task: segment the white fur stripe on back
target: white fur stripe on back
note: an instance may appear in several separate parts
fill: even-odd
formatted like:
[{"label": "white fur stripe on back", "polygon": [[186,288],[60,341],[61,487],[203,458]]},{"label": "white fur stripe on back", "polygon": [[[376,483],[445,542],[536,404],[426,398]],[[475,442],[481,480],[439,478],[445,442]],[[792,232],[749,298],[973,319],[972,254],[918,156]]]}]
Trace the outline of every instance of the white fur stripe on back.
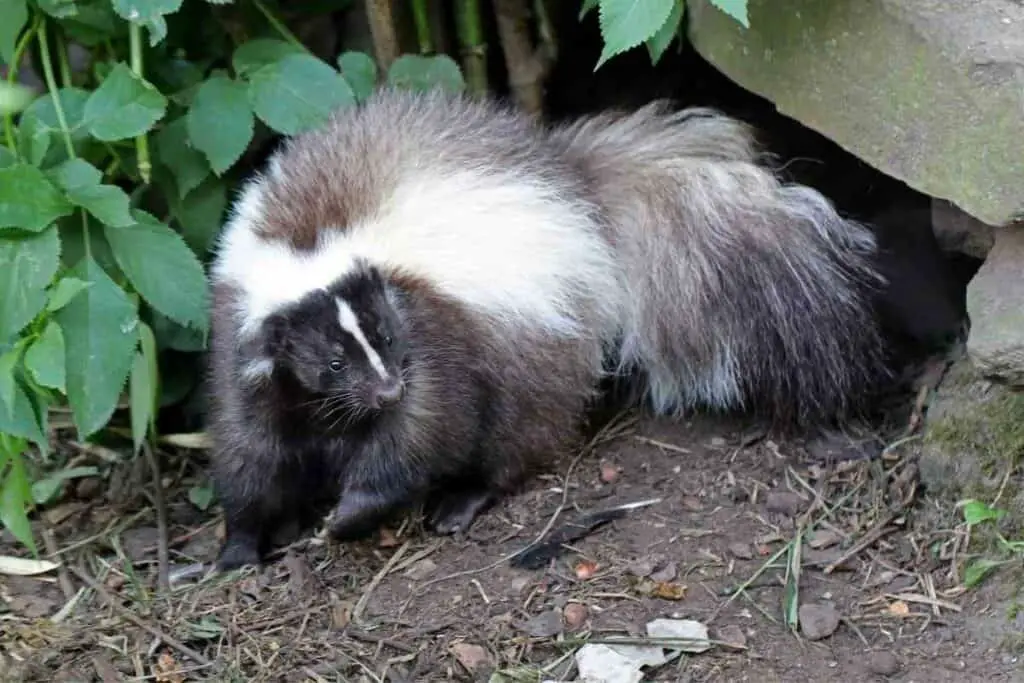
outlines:
[{"label": "white fur stripe on back", "polygon": [[378,353],[371,346],[365,336],[353,311],[347,302],[340,298],[335,297],[336,304],[338,309],[338,318],[341,328],[353,336],[366,355],[370,363],[382,379],[388,379],[389,375]]}]

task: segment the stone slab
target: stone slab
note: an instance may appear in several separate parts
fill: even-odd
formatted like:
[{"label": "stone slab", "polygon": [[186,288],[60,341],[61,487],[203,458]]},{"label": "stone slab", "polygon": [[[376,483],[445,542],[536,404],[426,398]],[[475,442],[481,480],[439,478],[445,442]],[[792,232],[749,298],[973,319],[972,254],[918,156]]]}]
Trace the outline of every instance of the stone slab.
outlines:
[{"label": "stone slab", "polygon": [[780,111],[823,134],[869,164],[927,194],[949,200],[969,214],[990,225],[1004,225],[1024,215],[1024,3],[1019,0],[749,0],[749,30],[704,0],[688,0],[689,30],[696,49],[718,69],[741,86],[774,102]]},{"label": "stone slab", "polygon": [[972,322],[967,344],[967,353],[982,375],[995,378],[1019,388],[1024,388],[1024,222],[1015,226],[996,229],[993,245],[980,269],[967,287],[967,309]]}]

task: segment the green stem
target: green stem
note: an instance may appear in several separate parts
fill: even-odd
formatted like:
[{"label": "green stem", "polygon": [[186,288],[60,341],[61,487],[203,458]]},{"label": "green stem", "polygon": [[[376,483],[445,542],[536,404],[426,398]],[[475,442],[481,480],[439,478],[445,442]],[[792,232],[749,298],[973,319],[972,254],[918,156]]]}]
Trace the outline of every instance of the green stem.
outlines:
[{"label": "green stem", "polygon": [[463,67],[470,92],[476,94],[481,94],[487,91],[487,80],[485,56],[486,52],[486,45],[483,41],[483,30],[478,0],[459,0],[455,8],[458,35],[463,59]]},{"label": "green stem", "polygon": [[[143,69],[142,36],[141,26],[132,22],[129,29],[131,70],[140,79],[144,78]],[[144,184],[148,185],[150,181],[152,168],[150,158],[147,133],[143,133],[135,138],[138,171]]]},{"label": "green stem", "polygon": [[420,53],[424,55],[428,55],[434,53],[429,18],[429,0],[411,0],[411,5],[417,36]]},{"label": "green stem", "polygon": [[55,111],[61,130],[68,156],[72,159],[76,157],[70,131],[59,95],[59,91],[54,74],[46,28],[45,24],[38,32],[40,55],[43,67],[44,77],[48,91],[53,100]]},{"label": "green stem", "polygon": [[309,52],[308,48],[287,28],[281,20],[279,20],[261,0],[253,0],[253,4],[269,23],[284,39],[305,51]]},{"label": "green stem", "polygon": [[[36,16],[29,28],[23,34],[16,45],[12,60],[8,69],[7,80],[9,84],[15,84],[17,77],[18,69],[24,54],[39,28],[41,21],[40,17]],[[5,114],[4,119],[4,127],[7,144],[11,151],[20,161],[20,156],[16,144],[13,119],[13,114]]]},{"label": "green stem", "polygon": [[61,39],[57,43],[60,70],[61,74],[61,82],[63,87],[66,88],[73,86],[72,76],[66,42],[62,32]]}]

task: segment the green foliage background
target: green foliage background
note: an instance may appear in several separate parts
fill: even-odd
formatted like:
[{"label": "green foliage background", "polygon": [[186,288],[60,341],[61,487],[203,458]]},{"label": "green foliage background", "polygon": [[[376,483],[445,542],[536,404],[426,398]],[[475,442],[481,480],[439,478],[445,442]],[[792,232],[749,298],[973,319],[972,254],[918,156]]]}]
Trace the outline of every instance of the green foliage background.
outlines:
[{"label": "green foliage background", "polygon": [[[383,74],[370,54],[346,50],[330,63],[312,54],[279,18],[279,8],[268,0],[0,0],[0,58],[8,71],[0,90],[3,125],[0,148],[0,522],[34,553],[38,551],[28,519],[32,508],[52,500],[67,479],[97,474],[94,467],[67,468],[51,450],[50,432],[62,416],[84,441],[111,429],[118,411],[127,411],[129,437],[136,453],[154,436],[157,411],[180,400],[189,383],[167,369],[167,352],[197,353],[206,348],[209,298],[204,268],[236,184],[248,170],[244,158],[273,134],[295,135],[322,122],[334,108],[357,105],[382,83],[404,88],[467,88],[461,68],[449,55],[402,54]],[[582,0],[579,18],[596,9],[605,45],[596,69],[618,54],[644,45],[656,63],[678,34],[685,15],[684,0]],[[46,84],[43,93],[18,85],[18,70],[26,57]],[[331,0],[296,4],[306,17],[323,16],[350,3]],[[714,0],[713,4],[746,26],[746,0]],[[82,68],[73,68],[73,50],[84,56]],[[410,0],[421,11],[424,0]]]}]

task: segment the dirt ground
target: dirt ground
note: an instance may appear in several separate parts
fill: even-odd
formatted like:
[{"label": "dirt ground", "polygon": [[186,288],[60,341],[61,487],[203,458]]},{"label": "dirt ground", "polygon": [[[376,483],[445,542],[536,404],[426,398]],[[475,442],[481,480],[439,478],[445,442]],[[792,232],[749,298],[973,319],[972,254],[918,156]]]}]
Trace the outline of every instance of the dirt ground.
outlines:
[{"label": "dirt ground", "polygon": [[[922,496],[915,483],[912,442],[884,450],[869,440],[842,446],[840,462],[815,445],[767,441],[736,420],[707,417],[676,423],[632,415],[610,424],[585,452],[556,464],[550,476],[535,479],[528,490],[485,514],[464,538],[440,538],[402,527],[365,542],[339,547],[306,536],[262,570],[226,576],[190,576],[182,568],[213,559],[218,545],[218,518],[189,501],[188,489],[204,479],[202,456],[191,450],[163,456],[171,593],[159,592],[160,533],[144,458],[122,462],[108,482],[80,480],[39,526],[64,562],[60,571],[29,577],[0,576],[0,620],[6,680],[15,681],[569,681],[577,679],[574,652],[588,639],[645,638],[645,624],[656,618],[693,619],[708,626],[712,647],[645,671],[643,681],[1024,681],[1020,644],[1024,638],[1024,615],[1009,615],[1011,581],[1000,576],[967,592],[956,573],[965,538],[961,528],[936,528],[927,507],[942,504]],[[512,568],[507,557],[594,511],[635,502],[647,502],[570,543],[539,569]],[[7,535],[0,554],[23,554]],[[798,556],[791,542],[800,530],[807,531]],[[800,615],[800,627],[787,627],[787,613]]]}]

